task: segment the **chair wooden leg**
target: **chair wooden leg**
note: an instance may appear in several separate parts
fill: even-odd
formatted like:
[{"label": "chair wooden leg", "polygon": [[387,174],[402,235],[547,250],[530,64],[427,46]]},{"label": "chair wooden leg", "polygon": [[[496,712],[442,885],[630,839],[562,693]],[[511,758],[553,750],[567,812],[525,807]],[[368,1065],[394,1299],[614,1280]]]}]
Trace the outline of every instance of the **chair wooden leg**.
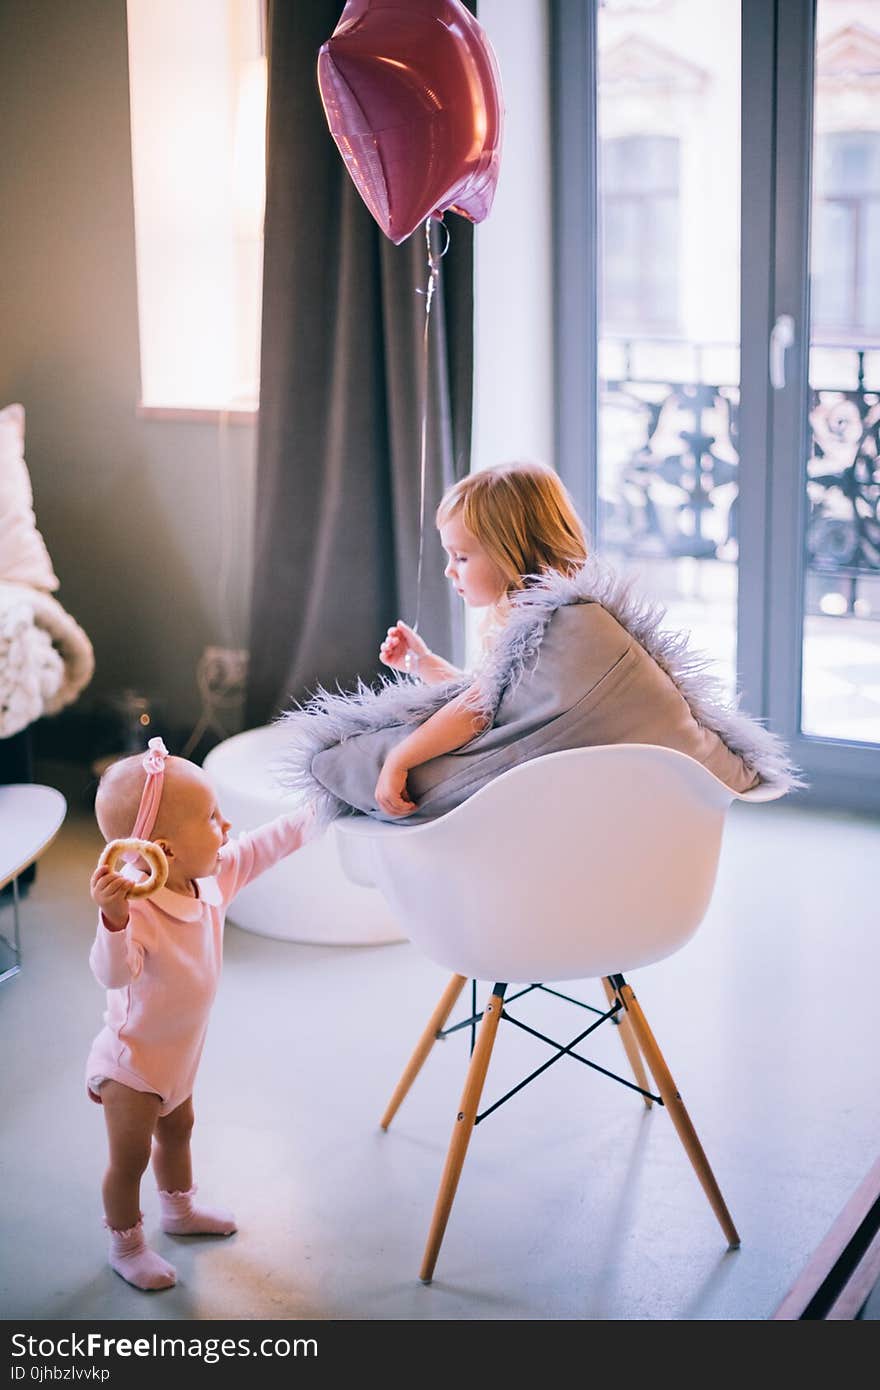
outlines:
[{"label": "chair wooden leg", "polygon": [[445,1231],[473,1128],[501,1015],[505,985],[496,984],[484,1011],[470,1063],[438,1193],[419,1278],[426,1283],[431,1282],[436,1261]]},{"label": "chair wooden leg", "polygon": [[679,1094],[678,1090],[631,987],[618,977],[617,988],[630,1020],[639,1045],[650,1069],[662,1098],[700,1182],[731,1248],[739,1247],[740,1239],[705,1154]]},{"label": "chair wooden leg", "polygon": [[466,977],[459,975],[453,975],[446,987],[400,1079],[380,1122],[382,1129],[386,1130],[420,1070],[436,1040],[436,1035],[444,1026],[466,982]]},{"label": "chair wooden leg", "polygon": [[[631,1067],[637,1085],[644,1091],[649,1090],[649,1081],[644,1067],[640,1050],[627,1013],[624,1009],[617,1016],[619,1035]],[[609,1005],[613,1005],[616,1000],[616,992],[609,979],[603,978],[603,985]],[[652,1108],[653,1102],[649,1095],[644,1095],[643,1098],[646,1108]]]}]

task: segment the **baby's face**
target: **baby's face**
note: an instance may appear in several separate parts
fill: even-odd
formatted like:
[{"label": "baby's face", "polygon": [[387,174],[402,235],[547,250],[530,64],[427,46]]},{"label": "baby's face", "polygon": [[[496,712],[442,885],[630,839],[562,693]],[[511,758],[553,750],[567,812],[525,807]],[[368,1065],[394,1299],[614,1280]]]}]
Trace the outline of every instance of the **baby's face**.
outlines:
[{"label": "baby's face", "polygon": [[217,870],[220,850],[227,841],[230,824],[218,807],[215,792],[206,776],[194,764],[184,764],[185,772],[176,766],[173,785],[166,787],[167,802],[161,807],[163,834],[159,837],[172,851],[171,871],[176,882],[213,875]]},{"label": "baby's face", "polygon": [[440,529],[441,543],[449,558],[444,573],[470,607],[487,607],[500,599],[507,587],[504,574],[477,539],[467,531],[458,516],[453,516]]}]

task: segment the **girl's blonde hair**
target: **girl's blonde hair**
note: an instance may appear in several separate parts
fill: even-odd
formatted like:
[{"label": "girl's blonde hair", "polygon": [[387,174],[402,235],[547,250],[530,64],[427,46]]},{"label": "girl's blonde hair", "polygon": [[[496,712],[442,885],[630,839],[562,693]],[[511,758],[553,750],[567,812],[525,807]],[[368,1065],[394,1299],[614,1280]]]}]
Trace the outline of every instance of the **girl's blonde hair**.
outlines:
[{"label": "girl's blonde hair", "polygon": [[525,587],[528,576],[552,569],[569,576],[582,566],[588,555],[584,529],[565,486],[551,469],[535,463],[512,463],[484,469],[463,478],[445,493],[436,512],[436,525],[440,527],[457,515],[506,576],[508,591]]}]

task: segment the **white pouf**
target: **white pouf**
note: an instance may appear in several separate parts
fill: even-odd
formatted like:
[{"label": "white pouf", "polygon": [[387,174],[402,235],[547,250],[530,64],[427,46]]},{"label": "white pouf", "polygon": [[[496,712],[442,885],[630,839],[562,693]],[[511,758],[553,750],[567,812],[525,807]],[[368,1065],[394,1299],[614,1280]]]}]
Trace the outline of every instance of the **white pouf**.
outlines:
[{"label": "white pouf", "polygon": [[[284,859],[242,890],[229,905],[228,918],[241,928],[270,937],[308,943],[337,944],[377,944],[405,940],[383,897],[376,889],[358,886],[347,879],[340,860],[333,826],[324,835]],[[281,725],[253,729],[227,739],[208,754],[203,767],[216,788],[221,811],[232,824],[232,835],[252,828],[298,806],[299,798],[278,788],[275,771],[281,759],[287,736]]]}]

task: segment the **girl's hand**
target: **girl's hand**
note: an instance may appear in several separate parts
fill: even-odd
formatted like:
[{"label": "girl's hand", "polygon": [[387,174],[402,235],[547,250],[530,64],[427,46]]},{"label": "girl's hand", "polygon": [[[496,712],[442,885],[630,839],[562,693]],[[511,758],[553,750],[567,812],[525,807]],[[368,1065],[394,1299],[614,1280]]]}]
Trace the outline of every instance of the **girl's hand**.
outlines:
[{"label": "girl's hand", "polygon": [[110,930],[122,930],[126,926],[129,916],[127,900],[134,885],[132,881],[115,872],[107,865],[99,865],[91,877],[90,890],[92,898],[99,908]]},{"label": "girl's hand", "polygon": [[388,629],[386,637],[380,647],[379,655],[382,662],[394,669],[410,672],[416,674],[420,659],[431,654],[426,642],[399,618],[398,623]]},{"label": "girl's hand", "polygon": [[400,817],[411,814],[417,807],[409,798],[406,787],[408,769],[396,760],[393,755],[388,757],[383,766],[374,791],[374,796],[379,809],[388,815]]}]

